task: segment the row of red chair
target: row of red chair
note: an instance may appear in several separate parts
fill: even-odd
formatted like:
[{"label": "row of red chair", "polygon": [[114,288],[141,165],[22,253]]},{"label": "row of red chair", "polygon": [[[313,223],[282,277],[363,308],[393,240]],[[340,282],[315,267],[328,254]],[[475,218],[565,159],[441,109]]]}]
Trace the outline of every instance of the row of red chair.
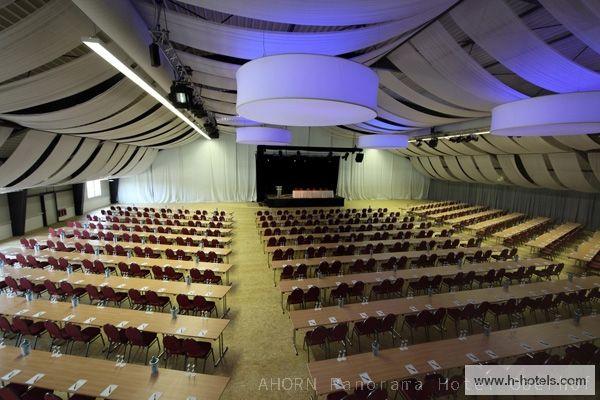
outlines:
[{"label": "row of red chair", "polygon": [[[173,226],[177,226],[200,227],[204,226],[200,218],[193,219],[183,222],[179,219],[162,221],[155,218],[154,220],[150,218],[143,219],[139,219],[135,217],[127,217],[123,218],[106,216],[106,223],[128,223],[152,225]],[[211,228],[222,228],[226,217],[214,217],[215,219],[211,220],[208,225]],[[91,229],[95,229],[97,225],[101,225],[97,216],[91,219],[99,223],[95,224],[94,222],[87,223]]]},{"label": "row of red chair", "polygon": [[[112,217],[123,216],[127,218],[141,218],[184,219],[188,219],[189,213],[161,213],[155,212],[152,214],[149,212],[139,212],[131,213],[126,211],[124,212],[116,212],[101,210],[101,215],[108,217]],[[193,214],[191,220],[201,220],[205,221],[210,219],[214,221],[226,221],[224,212],[222,215],[215,215],[209,216],[206,214]],[[98,216],[89,214],[85,217],[89,220],[99,221],[100,220]]]},{"label": "row of red chair", "polygon": [[[277,215],[286,215],[293,214],[297,215],[306,214],[316,214],[337,213],[335,214],[343,213],[349,211],[353,214],[359,213],[359,212],[365,215],[368,213],[371,214],[376,210],[370,208],[364,208],[360,211],[354,208],[352,209],[345,209],[341,208],[331,209],[313,209],[309,210],[305,209],[297,209],[292,212],[288,210],[278,210],[274,213]],[[260,210],[256,212],[256,216],[267,215],[271,215],[271,210]],[[383,212],[384,213],[388,212],[388,208],[379,208],[375,212],[379,213]]]},{"label": "row of red chair", "polygon": [[[349,219],[354,219],[359,222],[353,222],[359,224],[362,219],[373,219],[394,218],[397,220],[400,216],[400,212],[391,213],[386,217],[386,213],[374,213],[370,215],[360,216],[360,214],[352,214],[348,212],[345,213],[337,213],[339,214],[330,213],[326,215],[324,214],[308,214],[294,215],[290,214],[277,216],[278,221],[290,221],[299,220],[303,221],[308,220],[317,220],[340,219],[348,220]],[[263,215],[259,217],[258,216],[259,222],[266,221],[272,221],[276,220],[275,216],[271,215]],[[409,216],[403,218],[403,222],[411,222],[415,220],[415,217],[407,217]]]},{"label": "row of red chair", "polygon": [[519,245],[530,239],[531,237],[536,236],[546,231],[548,227],[553,221],[549,220],[548,221],[520,232],[510,237],[504,239],[503,243],[509,246]]},{"label": "row of red chair", "polygon": [[[167,213],[171,214],[174,211],[170,208],[163,208],[157,209],[153,207],[147,207],[139,208],[135,206],[131,207],[131,206],[124,207],[118,206],[111,206],[110,209],[112,211],[116,211],[130,213],[133,211],[138,212],[141,210],[144,212],[156,212]],[[226,211],[220,211],[216,210],[212,211],[203,210],[195,209],[197,210],[185,209],[176,209],[176,212],[180,214],[188,214],[192,213],[198,215],[206,215],[211,214],[226,215]]]},{"label": "row of red chair", "polygon": [[456,202],[450,201],[443,201],[445,202],[440,202],[424,204],[413,206],[409,208],[409,211],[425,210],[434,208],[438,208],[447,205],[451,205],[455,203]]}]

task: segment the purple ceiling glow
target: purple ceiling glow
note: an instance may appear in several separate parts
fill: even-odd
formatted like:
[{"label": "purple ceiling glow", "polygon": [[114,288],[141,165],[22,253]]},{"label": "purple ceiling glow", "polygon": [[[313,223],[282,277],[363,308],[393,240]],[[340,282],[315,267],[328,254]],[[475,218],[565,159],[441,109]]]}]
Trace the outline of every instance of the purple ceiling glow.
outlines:
[{"label": "purple ceiling glow", "polygon": [[368,149],[391,149],[408,148],[408,136],[404,135],[390,134],[374,134],[372,135],[363,135],[358,138],[358,147]]},{"label": "purple ceiling glow", "polygon": [[577,92],[544,96],[503,104],[492,109],[491,134],[505,136],[552,136],[600,133],[600,92]]},{"label": "purple ceiling glow", "polygon": [[258,145],[289,145],[292,140],[292,136],[291,132],[285,129],[268,127],[240,127],[236,129],[236,142],[241,144]]},{"label": "purple ceiling glow", "polygon": [[248,62],[238,69],[236,74],[237,84],[237,98],[236,109],[239,115],[249,119],[275,125],[298,126],[326,126],[350,124],[367,121],[376,117],[377,103],[378,77],[370,68],[348,60],[330,56],[306,54],[284,54],[265,57]]}]

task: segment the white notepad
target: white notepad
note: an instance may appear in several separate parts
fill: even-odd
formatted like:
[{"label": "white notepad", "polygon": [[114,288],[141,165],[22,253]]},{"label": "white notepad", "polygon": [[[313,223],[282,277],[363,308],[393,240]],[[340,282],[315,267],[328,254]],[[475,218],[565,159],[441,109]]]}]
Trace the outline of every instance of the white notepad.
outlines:
[{"label": "white notepad", "polygon": [[21,370],[17,369],[15,369],[11,371],[3,376],[2,376],[1,380],[4,381],[8,381],[21,372]]},{"label": "white notepad", "polygon": [[107,387],[100,393],[99,397],[107,397],[109,396],[117,389],[118,385],[114,384],[112,384]]},{"label": "white notepad", "polygon": [[78,379],[74,384],[69,387],[67,391],[70,392],[75,392],[84,385],[88,381],[85,379]]},{"label": "white notepad", "polygon": [[27,385],[32,385],[34,384],[45,376],[46,375],[42,373],[38,373],[33,376],[28,380],[26,382]]}]

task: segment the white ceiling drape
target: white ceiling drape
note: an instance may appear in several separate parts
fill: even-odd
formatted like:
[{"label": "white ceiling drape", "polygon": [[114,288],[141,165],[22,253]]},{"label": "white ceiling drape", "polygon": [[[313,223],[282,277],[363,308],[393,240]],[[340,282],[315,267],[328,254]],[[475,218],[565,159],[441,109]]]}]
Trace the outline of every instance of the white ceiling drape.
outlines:
[{"label": "white ceiling drape", "polygon": [[464,172],[471,178],[477,182],[486,184],[495,183],[485,177],[479,170],[472,157],[468,156],[457,156],[457,160],[461,167]]},{"label": "white ceiling drape", "polygon": [[521,161],[529,176],[535,183],[541,187],[558,190],[563,190],[565,189],[553,176],[550,172],[547,167],[545,158],[543,154],[525,154],[520,156]]},{"label": "white ceiling drape", "polygon": [[459,179],[459,180],[467,182],[474,183],[475,180],[468,176],[462,169],[456,157],[452,156],[444,156],[444,160],[451,174]]},{"label": "white ceiling drape", "polygon": [[510,154],[508,155],[498,155],[497,158],[498,161],[502,170],[509,181],[516,185],[529,188],[539,188],[536,184],[530,182],[519,170],[516,164],[515,155]]},{"label": "white ceiling drape", "polygon": [[25,135],[17,147],[4,163],[0,165],[0,187],[5,187],[25,173],[31,166],[35,164],[46,149],[55,138],[55,134],[48,133],[31,130],[23,134]]},{"label": "white ceiling drape", "polygon": [[549,159],[554,171],[562,185],[570,189],[586,192],[598,192],[600,189],[600,184],[593,174],[587,174],[582,171],[591,169],[590,168],[586,161],[576,153],[554,153],[548,155]]}]

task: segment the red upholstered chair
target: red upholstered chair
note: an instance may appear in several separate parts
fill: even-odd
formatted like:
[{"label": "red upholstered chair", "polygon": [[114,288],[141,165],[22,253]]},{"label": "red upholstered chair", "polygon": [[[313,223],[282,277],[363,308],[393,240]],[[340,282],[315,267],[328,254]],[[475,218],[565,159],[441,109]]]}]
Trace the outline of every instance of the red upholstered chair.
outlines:
[{"label": "red upholstered chair", "polygon": [[186,364],[188,359],[203,359],[203,367],[202,372],[205,372],[206,366],[206,362],[209,355],[212,355],[213,363],[214,365],[215,359],[211,344],[207,342],[198,341],[190,338],[183,340],[183,350],[185,353],[185,362]]},{"label": "red upholstered chair", "polygon": [[45,333],[45,328],[43,322],[34,322],[28,319],[22,319],[16,315],[12,321],[12,325],[15,331],[17,331],[19,335],[19,340],[18,338],[17,345],[26,336],[31,336],[35,337],[34,344],[33,348],[35,349],[39,337]]},{"label": "red upholstered chair", "polygon": [[106,358],[108,359],[111,353],[116,350],[122,346],[124,347],[124,353],[126,352],[126,348],[129,342],[127,337],[125,333],[125,329],[120,329],[115,326],[111,324],[106,324],[103,326],[103,330],[107,338],[109,346],[106,351]]},{"label": "red upholstered chair", "polygon": [[146,364],[148,360],[149,348],[156,342],[160,351],[160,344],[157,337],[157,334],[153,332],[141,331],[135,327],[128,327],[125,331],[129,344],[130,348],[129,347],[128,363],[131,358],[131,355],[133,347],[138,347],[141,349],[146,349],[145,360]]}]

